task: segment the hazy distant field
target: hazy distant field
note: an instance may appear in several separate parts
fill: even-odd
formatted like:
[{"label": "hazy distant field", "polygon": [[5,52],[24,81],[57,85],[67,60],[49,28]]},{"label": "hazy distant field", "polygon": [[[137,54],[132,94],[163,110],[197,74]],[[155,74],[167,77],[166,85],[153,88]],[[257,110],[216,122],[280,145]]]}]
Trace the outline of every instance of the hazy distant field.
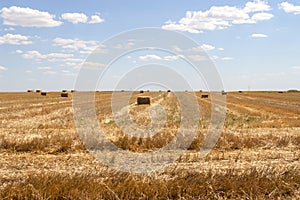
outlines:
[{"label": "hazy distant field", "polygon": [[[46,96],[34,93],[0,93],[0,198],[41,199],[122,199],[126,198],[135,199],[139,198],[144,199],[192,199],[196,198],[205,199],[238,199],[242,198],[255,199],[300,198],[300,93],[294,92],[288,93],[266,92],[227,93],[227,111],[224,130],[217,145],[208,156],[201,160],[196,156],[209,124],[210,114],[210,99],[201,99],[201,93],[197,93],[202,116],[199,126],[198,136],[191,145],[188,151],[174,164],[164,169],[144,176],[115,171],[97,162],[85,149],[78,137],[73,120],[72,103],[72,96],[66,98],[60,97],[60,93],[51,93]],[[176,98],[171,93],[163,92],[156,92],[134,93],[131,100],[130,114],[136,123],[142,126],[150,123],[149,106],[140,106],[134,105],[137,95],[147,95],[153,97],[154,102],[159,102],[167,111],[167,119],[160,133],[151,139],[130,138],[120,131],[112,119],[110,106],[111,92],[97,92],[96,96],[98,120],[108,138],[121,148],[133,151],[141,151],[154,150],[163,146],[171,140],[179,126],[180,114]]]}]

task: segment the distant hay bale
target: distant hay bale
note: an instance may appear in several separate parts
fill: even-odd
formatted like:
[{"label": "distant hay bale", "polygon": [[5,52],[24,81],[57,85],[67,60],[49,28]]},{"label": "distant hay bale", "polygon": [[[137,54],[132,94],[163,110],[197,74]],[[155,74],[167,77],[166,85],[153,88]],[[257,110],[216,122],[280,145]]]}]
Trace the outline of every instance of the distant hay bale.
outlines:
[{"label": "distant hay bale", "polygon": [[146,96],[139,96],[141,97],[137,97],[137,104],[139,105],[143,104],[147,104],[150,105],[150,97]]},{"label": "distant hay bale", "polygon": [[62,92],[61,95],[61,97],[68,97],[68,93]]},{"label": "distant hay bale", "polygon": [[201,98],[208,98],[210,96],[207,94],[203,94],[205,95],[201,95]]},{"label": "distant hay bale", "polygon": [[238,91],[238,93],[242,93],[242,91]]},{"label": "distant hay bale", "polygon": [[29,93],[33,92],[33,90],[27,90],[28,94]]},{"label": "distant hay bale", "polygon": [[62,90],[63,93],[66,93],[68,91],[66,90]]},{"label": "distant hay bale", "polygon": [[203,90],[199,90],[200,94],[202,91]]},{"label": "distant hay bale", "polygon": [[121,92],[124,92],[124,90],[121,90]]},{"label": "distant hay bale", "polygon": [[140,93],[144,93],[144,91],[142,90],[140,90]]},{"label": "distant hay bale", "polygon": [[43,96],[46,96],[48,94],[45,92],[41,92],[42,97]]},{"label": "distant hay bale", "polygon": [[227,92],[222,92],[222,95],[227,95]]},{"label": "distant hay bale", "polygon": [[36,93],[41,93],[43,91],[41,90],[36,90]]},{"label": "distant hay bale", "polygon": [[150,92],[150,90],[147,90],[147,92]]},{"label": "distant hay bale", "polygon": [[167,90],[167,92],[171,92],[171,90]]},{"label": "distant hay bale", "polygon": [[283,91],[279,91],[278,93],[285,93]]},{"label": "distant hay bale", "polygon": [[185,90],[185,92],[188,92],[188,90]]},{"label": "distant hay bale", "polygon": [[76,90],[71,90],[71,93],[74,93],[75,91]]}]

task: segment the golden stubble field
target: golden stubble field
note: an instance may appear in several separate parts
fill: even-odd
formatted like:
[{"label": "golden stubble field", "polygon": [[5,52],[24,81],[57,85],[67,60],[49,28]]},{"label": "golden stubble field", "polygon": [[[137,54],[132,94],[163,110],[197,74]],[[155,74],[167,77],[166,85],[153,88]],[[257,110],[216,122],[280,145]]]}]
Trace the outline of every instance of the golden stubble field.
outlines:
[{"label": "golden stubble field", "polygon": [[[201,93],[196,93],[201,111],[198,134],[186,153],[174,163],[161,170],[146,174],[132,174],[114,170],[96,161],[83,146],[76,131],[73,118],[72,95],[67,98],[60,97],[60,93],[48,93],[46,97],[36,93],[0,93],[0,199],[7,199],[287,199],[300,199],[300,93],[294,92],[288,93],[266,92],[227,93],[227,110],[225,124],[220,138],[215,148],[205,158],[201,159],[197,156],[209,124],[211,103],[209,98],[201,98]],[[139,106],[135,105],[136,97],[140,95],[152,96],[153,102],[160,104],[166,111],[166,121],[159,133],[151,138],[143,138],[130,137],[120,130],[113,120],[112,112],[110,107],[111,97],[111,92],[96,92],[96,110],[99,123],[108,138],[120,148],[136,152],[144,152],[160,148],[167,144],[174,136],[180,124],[180,111],[176,98],[172,93],[158,92],[133,93],[130,103],[130,115],[134,122],[140,126],[145,126],[151,122],[149,111],[150,107],[146,105]]]}]

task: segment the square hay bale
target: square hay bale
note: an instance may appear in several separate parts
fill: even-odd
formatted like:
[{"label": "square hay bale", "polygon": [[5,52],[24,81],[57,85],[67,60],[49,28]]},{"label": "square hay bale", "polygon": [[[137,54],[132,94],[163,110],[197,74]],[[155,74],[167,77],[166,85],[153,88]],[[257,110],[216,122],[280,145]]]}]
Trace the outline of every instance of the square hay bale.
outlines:
[{"label": "square hay bale", "polygon": [[66,90],[62,90],[63,93],[66,93],[68,91]]},{"label": "square hay bale", "polygon": [[171,90],[167,90],[167,92],[171,92]]},{"label": "square hay bale", "polygon": [[208,94],[205,94],[201,95],[201,98],[208,98],[210,96]]},{"label": "square hay bale", "polygon": [[62,92],[61,95],[61,97],[68,97],[69,96],[68,93],[64,92]]},{"label": "square hay bale", "polygon": [[75,91],[76,90],[71,90],[71,93],[74,93]]},{"label": "square hay bale", "polygon": [[32,90],[27,90],[28,93],[32,93],[34,91]]},{"label": "square hay bale", "polygon": [[48,94],[45,92],[41,92],[42,97],[43,96],[46,96]]},{"label": "square hay bale", "polygon": [[148,96],[141,96],[137,97],[137,104],[139,105],[146,104],[150,105],[150,97]]},{"label": "square hay bale", "polygon": [[41,90],[36,90],[36,93],[41,93],[43,91]]},{"label": "square hay bale", "polygon": [[144,91],[142,90],[140,90],[140,93],[144,93]]}]

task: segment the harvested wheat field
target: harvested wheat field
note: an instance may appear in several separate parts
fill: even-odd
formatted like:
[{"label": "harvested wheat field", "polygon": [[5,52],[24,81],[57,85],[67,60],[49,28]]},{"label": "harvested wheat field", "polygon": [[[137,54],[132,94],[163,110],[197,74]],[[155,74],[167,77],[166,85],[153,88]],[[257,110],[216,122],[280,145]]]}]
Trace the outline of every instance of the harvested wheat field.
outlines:
[{"label": "harvested wheat field", "polygon": [[[188,150],[174,163],[163,169],[146,174],[135,174],[117,171],[98,162],[83,146],[77,134],[73,118],[72,96],[69,92],[68,98],[61,97],[60,93],[49,93],[45,96],[31,92],[25,93],[0,93],[0,199],[7,199],[300,199],[300,92],[285,93],[269,92],[228,92],[226,96],[227,100],[227,109],[225,124],[220,138],[215,148],[204,158],[200,159],[197,154],[209,125],[211,103],[210,98],[201,98],[203,93],[196,93],[201,112],[197,135]],[[142,127],[152,122],[149,114],[151,107],[160,104],[166,112],[166,120],[158,134],[150,138],[130,137],[120,130],[114,120],[110,106],[112,92],[95,92],[97,119],[106,136],[118,147],[135,152],[144,152],[156,150],[167,144],[174,136],[180,125],[180,109],[175,95],[171,92],[146,92],[147,96],[151,97],[151,105],[137,105],[136,100],[141,92],[134,92],[129,103],[129,114],[134,122]]]}]

